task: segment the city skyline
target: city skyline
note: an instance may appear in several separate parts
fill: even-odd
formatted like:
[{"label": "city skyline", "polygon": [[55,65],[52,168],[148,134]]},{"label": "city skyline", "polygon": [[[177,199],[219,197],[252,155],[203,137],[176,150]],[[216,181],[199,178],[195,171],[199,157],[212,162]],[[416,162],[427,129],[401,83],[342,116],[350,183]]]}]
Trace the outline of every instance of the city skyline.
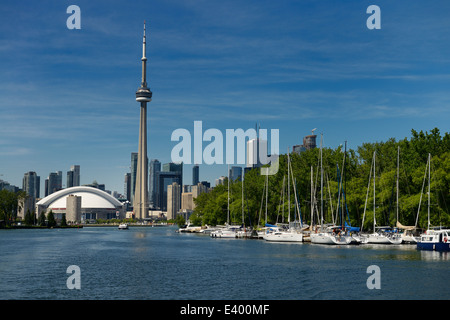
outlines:
[{"label": "city skyline", "polygon": [[[450,37],[446,31],[450,25],[446,17],[450,4],[442,0],[424,6],[422,2],[394,3],[376,0],[381,9],[381,30],[369,30],[366,26],[368,2],[352,1],[337,4],[332,1],[315,1],[277,3],[223,2],[215,1],[187,3],[183,1],[138,3],[76,1],[81,10],[81,30],[69,30],[66,26],[68,3],[6,2],[1,6],[0,23],[3,31],[0,41],[0,56],[2,60],[0,112],[0,178],[21,188],[25,172],[33,171],[41,178],[41,197],[44,193],[43,180],[52,172],[67,172],[74,163],[81,166],[81,184],[88,184],[95,180],[105,185],[108,190],[124,193],[124,175],[130,171],[130,153],[139,151],[137,142],[139,117],[135,106],[136,76],[141,70],[142,23],[145,19],[151,36],[148,44],[149,78],[155,98],[149,108],[148,159],[158,159],[163,163],[171,162],[170,153],[175,143],[170,140],[171,133],[180,127],[192,131],[194,121],[203,120],[204,129],[216,128],[224,133],[226,129],[251,128],[258,122],[263,128],[280,130],[280,154],[298,144],[315,128],[324,134],[324,146],[334,148],[348,140],[348,148],[354,149],[363,143],[409,138],[411,129],[429,131],[437,126],[443,132],[447,131],[450,118],[449,67]],[[227,165],[200,165],[200,179],[213,183],[218,177],[227,175]],[[191,181],[192,165],[185,165],[184,181]]]}]

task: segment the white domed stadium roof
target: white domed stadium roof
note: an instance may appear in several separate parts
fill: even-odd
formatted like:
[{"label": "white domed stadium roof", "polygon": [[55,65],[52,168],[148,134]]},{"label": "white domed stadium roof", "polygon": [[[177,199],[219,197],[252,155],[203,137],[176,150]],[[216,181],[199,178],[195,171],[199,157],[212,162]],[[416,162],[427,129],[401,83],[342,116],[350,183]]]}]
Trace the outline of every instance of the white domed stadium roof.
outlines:
[{"label": "white domed stadium roof", "polygon": [[36,205],[41,205],[50,208],[66,208],[66,198],[70,195],[81,196],[81,208],[109,208],[113,209],[122,206],[122,203],[107,193],[99,189],[91,187],[81,186],[74,187],[68,188],[55,192],[40,200]]}]

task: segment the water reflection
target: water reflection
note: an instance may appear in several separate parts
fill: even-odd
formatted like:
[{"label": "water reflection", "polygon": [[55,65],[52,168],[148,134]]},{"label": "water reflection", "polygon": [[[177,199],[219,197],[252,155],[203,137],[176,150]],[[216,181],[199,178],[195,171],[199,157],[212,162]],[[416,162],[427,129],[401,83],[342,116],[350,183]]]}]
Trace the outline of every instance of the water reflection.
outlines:
[{"label": "water reflection", "polygon": [[429,251],[425,250],[420,250],[420,256],[422,260],[431,261],[449,261],[450,259],[450,253],[448,252]]}]

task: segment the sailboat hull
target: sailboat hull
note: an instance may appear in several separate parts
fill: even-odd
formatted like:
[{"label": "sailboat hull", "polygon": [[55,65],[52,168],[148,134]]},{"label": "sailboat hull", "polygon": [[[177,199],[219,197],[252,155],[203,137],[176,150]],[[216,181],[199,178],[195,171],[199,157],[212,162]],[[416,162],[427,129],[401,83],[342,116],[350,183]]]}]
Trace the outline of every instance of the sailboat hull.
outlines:
[{"label": "sailboat hull", "polygon": [[302,233],[288,232],[271,232],[273,233],[268,233],[263,235],[263,239],[267,241],[280,242],[303,242],[303,235]]},{"label": "sailboat hull", "polygon": [[350,236],[338,236],[327,233],[313,233],[310,235],[311,243],[321,244],[336,245],[347,245],[351,243],[352,239]]},{"label": "sailboat hull", "polygon": [[377,244],[400,244],[403,242],[402,241],[401,237],[388,237],[382,234],[375,233],[368,235],[368,243]]}]

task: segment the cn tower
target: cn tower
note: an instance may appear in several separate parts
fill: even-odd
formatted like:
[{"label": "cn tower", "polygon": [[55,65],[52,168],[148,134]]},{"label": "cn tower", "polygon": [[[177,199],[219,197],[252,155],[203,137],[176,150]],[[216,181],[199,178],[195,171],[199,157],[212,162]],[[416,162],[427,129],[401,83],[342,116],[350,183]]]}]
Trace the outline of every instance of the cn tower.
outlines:
[{"label": "cn tower", "polygon": [[146,75],[146,64],[147,60],[146,55],[146,46],[145,23],[144,21],[143,43],[142,68],[142,82],[136,93],[136,101],[140,103],[140,117],[139,140],[135,192],[133,204],[133,209],[136,219],[143,219],[147,217],[148,211],[148,172],[147,149],[147,103],[152,100],[152,93],[147,86]]}]

